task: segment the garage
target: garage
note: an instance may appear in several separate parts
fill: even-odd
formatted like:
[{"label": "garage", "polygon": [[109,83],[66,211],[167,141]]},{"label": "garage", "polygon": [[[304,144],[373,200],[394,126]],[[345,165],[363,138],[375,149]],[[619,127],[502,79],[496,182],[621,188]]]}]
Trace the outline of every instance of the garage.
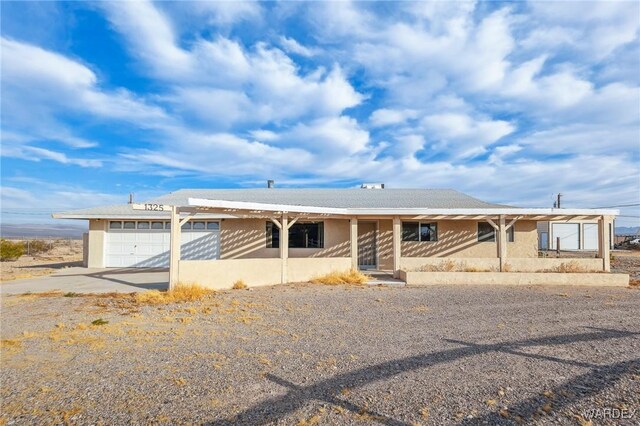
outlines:
[{"label": "garage", "polygon": [[557,249],[556,243],[558,238],[560,238],[560,250],[578,250],[580,247],[580,224],[576,223],[552,223],[552,236],[551,243],[552,249]]},{"label": "garage", "polygon": [[[170,221],[130,220],[132,221],[109,221],[105,242],[105,267],[169,267],[170,231]],[[188,221],[182,226],[181,237],[181,260],[210,260],[219,258],[219,229],[220,225],[218,221]]]},{"label": "garage", "polygon": [[599,241],[598,234],[598,223],[583,223],[583,250],[598,250],[598,245]]}]

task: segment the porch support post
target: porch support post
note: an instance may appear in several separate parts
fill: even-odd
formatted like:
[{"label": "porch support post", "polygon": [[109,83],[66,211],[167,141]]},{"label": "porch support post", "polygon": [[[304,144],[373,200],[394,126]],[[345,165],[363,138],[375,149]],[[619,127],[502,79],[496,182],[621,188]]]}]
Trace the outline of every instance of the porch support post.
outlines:
[{"label": "porch support post", "polygon": [[169,271],[169,290],[173,290],[177,285],[179,281],[179,269],[181,254],[181,232],[179,210],[177,206],[171,206],[170,235],[170,248]]},{"label": "porch support post", "polygon": [[598,221],[598,257],[602,258],[603,266],[603,271],[610,272],[610,247],[608,235],[608,222],[606,216],[601,216]]},{"label": "porch support post", "polygon": [[500,271],[503,272],[505,268],[507,253],[507,244],[506,229],[505,216],[500,214],[499,220],[498,233],[498,238],[496,239],[498,243],[498,254],[500,267]]},{"label": "porch support post", "polygon": [[281,283],[283,284],[288,282],[288,256],[289,252],[288,248],[289,242],[289,234],[288,217],[286,212],[282,214],[281,222],[280,237],[280,244],[281,270]]},{"label": "porch support post", "polygon": [[351,267],[353,270],[357,270],[359,265],[358,264],[358,220],[355,216],[350,219],[350,237],[351,259]]},{"label": "porch support post", "polygon": [[392,238],[393,256],[393,274],[394,278],[399,278],[400,265],[401,251],[401,219],[397,216],[393,218]]}]

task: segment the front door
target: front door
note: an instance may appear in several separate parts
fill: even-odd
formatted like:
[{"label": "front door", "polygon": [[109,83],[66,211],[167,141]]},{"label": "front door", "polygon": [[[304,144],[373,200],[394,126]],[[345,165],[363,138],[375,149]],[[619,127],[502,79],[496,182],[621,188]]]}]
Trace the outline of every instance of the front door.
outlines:
[{"label": "front door", "polygon": [[376,248],[377,242],[377,222],[368,222],[358,221],[358,263],[359,269],[375,269],[377,266],[377,252]]}]

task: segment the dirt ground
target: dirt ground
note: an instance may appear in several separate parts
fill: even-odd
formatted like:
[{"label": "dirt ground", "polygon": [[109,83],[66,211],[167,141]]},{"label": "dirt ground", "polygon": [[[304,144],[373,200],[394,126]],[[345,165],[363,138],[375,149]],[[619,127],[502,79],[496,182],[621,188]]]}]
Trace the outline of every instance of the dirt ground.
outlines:
[{"label": "dirt ground", "polygon": [[612,252],[613,258],[611,262],[611,266],[612,272],[628,273],[630,276],[630,282],[640,287],[640,250],[617,250]]},{"label": "dirt ground", "polygon": [[609,409],[635,416],[624,420],[594,419],[593,424],[638,424],[640,401],[640,324],[637,319],[640,291],[628,288],[467,286],[403,287],[363,287],[299,284],[219,292],[198,302],[143,307],[126,296],[64,297],[60,294],[1,297],[2,338],[0,382],[1,424],[135,424],[279,425],[350,424],[356,425],[529,424],[587,425],[590,417]]},{"label": "dirt ground", "polygon": [[83,249],[81,240],[44,240],[48,243],[51,243],[51,249],[47,252],[31,256],[26,255],[21,257],[15,261],[0,262],[0,282],[49,275],[59,269],[75,266],[82,266],[82,255]]}]

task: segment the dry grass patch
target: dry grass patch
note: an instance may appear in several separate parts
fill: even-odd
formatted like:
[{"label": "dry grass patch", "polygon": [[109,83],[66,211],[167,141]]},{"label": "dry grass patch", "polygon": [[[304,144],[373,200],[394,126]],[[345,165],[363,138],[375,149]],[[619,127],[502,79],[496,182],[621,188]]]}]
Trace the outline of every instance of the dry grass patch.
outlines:
[{"label": "dry grass patch", "polygon": [[133,299],[136,304],[143,305],[160,305],[174,303],[191,302],[200,301],[215,293],[213,289],[206,288],[198,284],[178,284],[174,289],[167,291],[151,290],[140,293],[136,293],[133,295]]},{"label": "dry grass patch", "polygon": [[248,287],[246,283],[242,280],[237,280],[233,285],[232,289],[238,290],[241,289],[245,289]]},{"label": "dry grass patch", "polygon": [[3,339],[1,340],[0,341],[0,348],[3,352],[10,353],[14,353],[20,351],[22,348],[22,344],[21,340],[17,339]]},{"label": "dry grass patch", "polygon": [[430,264],[424,265],[419,268],[419,271],[426,272],[450,272],[455,271],[460,269],[455,261],[447,260],[448,261],[443,261],[438,264]]},{"label": "dry grass patch", "polygon": [[589,272],[576,261],[570,261],[568,262],[564,262],[557,266],[552,269],[552,272],[565,273],[582,273]]},{"label": "dry grass patch", "polygon": [[316,284],[335,285],[349,284],[352,285],[360,285],[364,284],[368,281],[369,277],[361,272],[354,269],[347,271],[334,271],[330,273],[312,278],[311,282]]}]

